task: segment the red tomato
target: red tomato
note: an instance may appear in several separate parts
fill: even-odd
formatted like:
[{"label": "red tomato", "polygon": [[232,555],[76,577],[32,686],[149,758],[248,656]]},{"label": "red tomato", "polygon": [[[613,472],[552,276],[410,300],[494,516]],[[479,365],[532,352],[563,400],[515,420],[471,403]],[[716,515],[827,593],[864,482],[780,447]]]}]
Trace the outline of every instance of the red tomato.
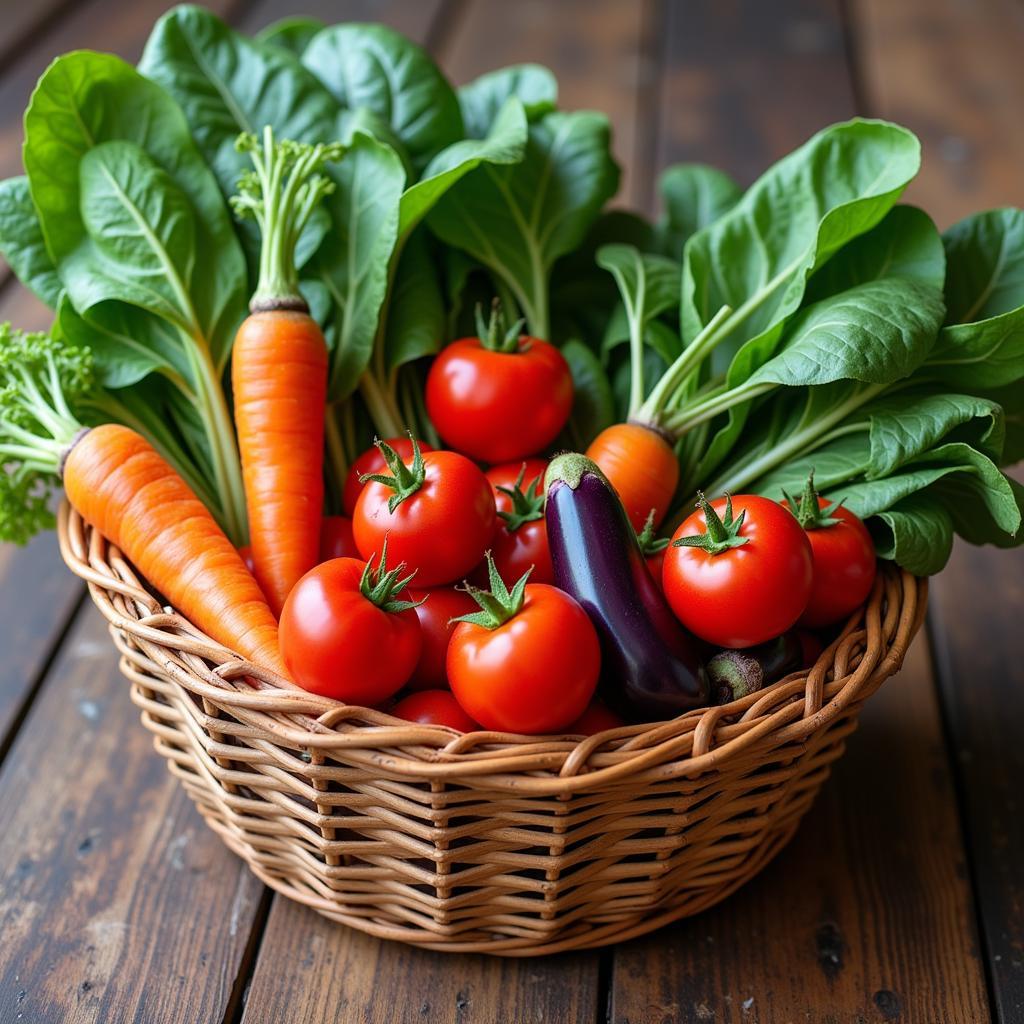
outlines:
[{"label": "red tomato", "polygon": [[554,587],[542,584],[526,585],[523,605],[513,617],[494,629],[462,621],[455,630],[448,648],[447,667],[451,690],[467,713],[487,729],[526,734],[559,733],[582,714],[594,693],[600,668],[600,649],[597,634],[588,616],[573,598]]},{"label": "red tomato", "polygon": [[478,730],[479,726],[461,707],[449,690],[424,690],[409,695],[397,703],[390,712],[396,717],[419,723],[446,726],[462,732],[470,732]]},{"label": "red tomato", "polygon": [[[367,599],[361,586],[366,566],[356,559],[341,558],[322,563],[300,579],[287,598],[280,618],[280,641],[282,656],[293,680],[306,690],[364,707],[377,704],[400,689],[412,674],[418,660],[422,643],[419,621],[413,608],[390,612]],[[408,597],[400,591],[393,599],[403,601]]]},{"label": "red tomato", "polygon": [[252,549],[250,545],[244,545],[238,549],[238,552],[246,566],[253,575],[255,575],[255,566]]},{"label": "red tomato", "polygon": [[[784,507],[767,498],[750,495],[712,501],[712,530],[708,529],[704,506],[687,518],[677,530],[664,556],[663,591],[679,620],[696,635],[717,646],[735,648],[754,646],[780,635],[797,621],[807,604],[812,582],[812,562],[810,542],[794,516]],[[717,554],[699,547],[675,546],[680,538],[709,534],[713,539],[724,538]]]},{"label": "red tomato", "polygon": [[522,335],[511,352],[494,351],[477,338],[463,338],[447,346],[434,360],[426,380],[426,408],[441,437],[452,447],[480,461],[498,463],[528,457],[550,445],[569,418],[573,399],[573,383],[568,365],[557,348],[539,339]]},{"label": "red tomato", "polygon": [[359,553],[355,543],[351,518],[344,516],[325,516],[322,521],[321,528],[319,558],[321,562],[340,557],[359,558]]},{"label": "red tomato", "polygon": [[456,617],[477,611],[477,604],[466,592],[450,588],[438,588],[431,590],[410,590],[411,599],[422,603],[417,606],[416,613],[419,618],[423,642],[419,661],[407,687],[412,690],[434,690],[447,688],[446,656],[449,640],[457,624],[451,621]]},{"label": "red tomato", "polygon": [[[393,488],[376,481],[367,482],[358,500],[353,520],[356,543],[364,558],[375,560],[386,537],[393,562],[405,562],[408,572],[416,571],[415,584],[420,587],[432,587],[462,579],[479,563],[494,536],[496,515],[493,493],[481,470],[467,458],[454,452],[429,452],[423,457],[421,470],[404,499],[391,512],[388,501],[396,492]],[[406,468],[415,473],[415,462],[410,460]]]},{"label": "red tomato", "polygon": [[533,568],[530,578],[531,583],[554,584],[554,571],[551,559],[545,519],[541,518],[523,523],[512,531],[505,522],[500,522],[492,544],[492,554],[499,572],[504,579],[518,580],[524,573]]},{"label": "red tomato", "polygon": [[[342,505],[345,515],[352,517],[359,496],[364,486],[360,481],[360,476],[370,473],[379,473],[387,471],[386,461],[378,448],[374,445],[358,456],[352,464],[346,477],[342,494]],[[386,441],[402,458],[411,460],[413,453],[413,440],[407,436],[388,439]],[[423,454],[432,451],[431,447],[423,442],[417,442]]]},{"label": "red tomato", "polygon": [[[853,513],[840,506],[829,513],[828,518],[836,521],[833,525],[809,526],[806,531],[813,553],[813,581],[809,601],[799,621],[803,626],[818,627],[833,624],[845,619],[867,599],[873,587],[877,567],[873,541],[862,521]],[[828,508],[832,503],[818,496],[818,508]]]},{"label": "red tomato", "polygon": [[563,731],[568,734],[590,736],[625,724],[623,720],[599,701],[593,701],[579,718]]},{"label": "red tomato", "polygon": [[801,668],[809,668],[813,666],[824,650],[824,644],[815,632],[805,629],[794,630],[800,647],[801,655]]},{"label": "red tomato", "polygon": [[664,548],[654,553],[644,557],[652,577],[660,590],[662,586],[663,570],[666,549]]},{"label": "red tomato", "polygon": [[529,487],[538,477],[541,492],[543,492],[544,475],[549,461],[542,458],[528,458],[522,460],[494,465],[484,473],[494,490],[497,512],[507,512],[512,510],[512,499],[498,488],[513,488],[521,471],[523,475],[524,487]]}]

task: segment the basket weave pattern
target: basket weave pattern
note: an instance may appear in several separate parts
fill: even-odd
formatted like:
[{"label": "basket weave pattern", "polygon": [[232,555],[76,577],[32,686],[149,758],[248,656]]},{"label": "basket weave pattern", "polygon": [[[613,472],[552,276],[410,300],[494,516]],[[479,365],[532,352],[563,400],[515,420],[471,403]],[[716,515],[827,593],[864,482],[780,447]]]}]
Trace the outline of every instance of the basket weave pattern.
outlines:
[{"label": "basket weave pattern", "polygon": [[440,950],[529,955],[598,946],[638,935],[718,902],[756,874],[790,839],[854,727],[861,703],[898,667],[925,613],[926,583],[886,564],[869,601],[812,668],[728,706],[702,709],[663,724],[626,726],[583,741],[489,733],[459,734],[444,728],[402,723],[388,715],[311,695],[243,661],[161,606],[119,552],[65,504],[58,520],[62,554],[107,619],[144,724],[209,825],[272,888],[342,923],[378,936]]}]

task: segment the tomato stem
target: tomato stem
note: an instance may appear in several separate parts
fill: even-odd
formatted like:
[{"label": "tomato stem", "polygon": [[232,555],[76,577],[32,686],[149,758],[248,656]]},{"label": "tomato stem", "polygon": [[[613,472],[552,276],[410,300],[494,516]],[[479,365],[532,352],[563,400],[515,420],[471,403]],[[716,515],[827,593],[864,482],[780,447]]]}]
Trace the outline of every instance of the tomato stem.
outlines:
[{"label": "tomato stem", "polygon": [[403,577],[402,573],[407,566],[403,561],[393,569],[387,570],[387,541],[385,537],[376,569],[373,568],[372,559],[366,562],[360,581],[360,592],[366,599],[385,612],[398,614],[403,611],[414,609],[423,603],[427,598],[418,601],[401,600],[395,596],[403,591],[415,577],[416,570]]},{"label": "tomato stem", "polygon": [[364,484],[370,481],[375,481],[393,489],[395,493],[390,496],[388,504],[389,510],[392,514],[400,504],[419,490],[425,481],[425,465],[419,443],[410,431],[409,436],[413,446],[413,463],[408,467],[395,450],[383,440],[378,439],[374,442],[392,474],[362,474],[359,481]]},{"label": "tomato stem", "polygon": [[720,517],[702,492],[698,490],[697,505],[704,514],[706,527],[706,532],[682,537],[672,542],[675,547],[688,547],[701,549],[712,555],[717,555],[733,548],[747,544],[750,538],[739,536],[746,514],[745,510],[734,519],[731,495],[726,495],[725,517]]},{"label": "tomato stem", "polygon": [[839,524],[843,521],[833,515],[842,506],[843,498],[824,507],[820,507],[818,493],[814,486],[814,471],[810,470],[803,492],[796,500],[786,490],[782,491],[784,497],[794,515],[805,530],[811,530],[831,527]]},{"label": "tomato stem", "polygon": [[467,584],[464,589],[477,603],[482,610],[453,618],[452,622],[469,622],[490,630],[496,629],[519,613],[524,603],[527,581],[533,570],[532,566],[516,583],[510,592],[495,565],[491,552],[485,554],[489,574],[490,592]]},{"label": "tomato stem", "polygon": [[512,354],[518,351],[519,342],[525,322],[523,317],[508,327],[500,300],[496,295],[492,301],[489,319],[485,321],[483,316],[482,305],[478,303],[475,309],[475,318],[478,337],[484,347],[490,351],[506,354]]},{"label": "tomato stem", "polygon": [[524,492],[523,485],[527,465],[524,461],[512,488],[500,484],[497,489],[511,499],[512,507],[510,511],[499,511],[498,515],[504,520],[508,533],[513,533],[525,523],[543,518],[545,497],[541,486],[543,477],[539,474],[528,484]]}]

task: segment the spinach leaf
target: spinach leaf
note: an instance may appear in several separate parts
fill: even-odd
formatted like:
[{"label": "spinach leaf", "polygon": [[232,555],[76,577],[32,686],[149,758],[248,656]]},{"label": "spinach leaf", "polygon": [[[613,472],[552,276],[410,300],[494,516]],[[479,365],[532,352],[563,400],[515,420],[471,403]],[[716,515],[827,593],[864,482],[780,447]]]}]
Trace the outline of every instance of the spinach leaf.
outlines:
[{"label": "spinach leaf", "polygon": [[314,36],[326,27],[323,22],[315,18],[299,16],[289,16],[275,21],[257,33],[255,37],[258,42],[277,47],[296,57],[300,57]]},{"label": "spinach leaf", "polygon": [[523,162],[509,167],[483,166],[467,175],[443,196],[429,216],[430,227],[443,241],[464,250],[495,273],[511,289],[527,320],[531,334],[546,338],[550,336],[548,275],[555,260],[579,244],[604,202],[616,191],[619,171],[609,152],[609,126],[605,116],[588,112],[566,113],[554,112],[531,126]]},{"label": "spinach leaf", "polygon": [[347,24],[329,27],[318,33],[309,43],[302,56],[303,64],[315,74],[342,106],[351,109],[367,108],[389,125],[408,152],[414,169],[419,172],[443,149],[463,138],[462,117],[454,91],[428,55],[419,47],[394,30],[382,25]]},{"label": "spinach leaf", "polygon": [[658,187],[666,213],[658,227],[660,249],[677,261],[682,260],[685,243],[692,235],[716,221],[736,205],[743,193],[738,185],[725,173],[712,167],[699,164],[678,164],[666,169],[659,178]]},{"label": "spinach leaf", "polygon": [[604,429],[615,421],[615,409],[612,388],[599,361],[590,348],[575,338],[562,345],[561,351],[569,365],[572,374],[574,386],[573,408],[568,427],[569,442],[574,449],[582,451]]},{"label": "spinach leaf", "polygon": [[429,236],[423,228],[411,235],[399,258],[388,302],[384,343],[385,369],[390,374],[404,364],[439,351],[446,337],[446,311],[437,271],[438,260]]},{"label": "spinach leaf", "polygon": [[954,535],[952,519],[944,507],[936,504],[925,495],[914,494],[872,517],[867,524],[875,542],[876,552],[879,557],[893,560],[910,572],[922,576],[935,574],[943,568],[951,555]]},{"label": "spinach leaf", "polygon": [[545,67],[533,63],[506,67],[483,75],[456,90],[462,117],[465,136],[469,139],[481,139],[490,134],[494,120],[510,98],[514,97],[520,101],[529,120],[533,121],[556,108],[558,88],[554,75]]},{"label": "spinach leaf", "polygon": [[47,252],[40,224],[32,200],[27,177],[19,176],[0,182],[0,251],[22,283],[49,307],[55,310],[62,292],[62,285],[52,260]]}]

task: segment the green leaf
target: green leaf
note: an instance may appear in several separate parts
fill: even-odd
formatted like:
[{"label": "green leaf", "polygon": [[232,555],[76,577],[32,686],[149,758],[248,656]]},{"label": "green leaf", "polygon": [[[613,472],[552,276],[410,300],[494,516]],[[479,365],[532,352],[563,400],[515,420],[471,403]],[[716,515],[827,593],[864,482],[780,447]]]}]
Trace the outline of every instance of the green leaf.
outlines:
[{"label": "green leaf", "polygon": [[[163,86],[184,111],[199,149],[216,175],[224,197],[235,195],[240,176],[252,168],[247,154],[237,151],[235,144],[241,131],[259,135],[266,124],[273,127],[276,137],[311,143],[337,141],[349,135],[340,106],[319,80],[293,56],[278,47],[248,39],[203,8],[187,5],[174,7],[155,24],[138,68],[149,78]],[[319,210],[299,240],[296,262],[301,267],[314,252],[330,224]],[[260,239],[254,223],[248,221],[239,226],[252,269],[258,265]]]},{"label": "green leaf", "polygon": [[351,109],[365,108],[374,112],[390,126],[409,154],[414,168],[420,172],[440,150],[463,138],[462,117],[454,91],[428,55],[419,47],[394,30],[382,25],[347,24],[329,27],[318,33],[303,52],[303,62],[324,84],[342,106]]},{"label": "green leaf", "polygon": [[954,324],[974,323],[1000,316],[1024,306],[1024,210],[1005,208],[974,214],[959,222],[945,232],[943,239],[946,247],[948,266],[946,293],[948,323]]},{"label": "green leaf", "polygon": [[447,191],[468,173],[483,164],[506,165],[518,163],[522,159],[526,145],[527,127],[526,115],[521,104],[514,97],[503,106],[491,125],[488,135],[481,140],[468,139],[455,142],[437,154],[427,166],[420,181],[411,185],[401,196],[399,237],[404,239]]},{"label": "green leaf", "polygon": [[328,168],[337,188],[324,202],[336,227],[303,271],[303,283],[312,282],[330,297],[330,309],[324,332],[333,346],[329,395],[332,401],[343,399],[355,389],[372,352],[382,303],[388,288],[389,265],[397,237],[399,202],[406,176],[401,161],[394,150],[365,133],[354,134],[350,149],[339,165]]},{"label": "green leaf", "polygon": [[483,75],[456,90],[466,135],[467,139],[481,139],[490,134],[492,125],[509,98],[514,97],[520,101],[528,118],[532,121],[553,110],[557,104],[558,88],[555,76],[545,67],[533,63],[506,67]]},{"label": "green leaf", "polygon": [[945,508],[929,500],[926,495],[913,495],[869,519],[868,525],[875,541],[876,552],[879,557],[892,560],[910,572],[920,576],[932,575],[942,570],[951,555],[954,534],[952,520]]},{"label": "green leaf", "polygon": [[385,340],[385,363],[389,372],[407,363],[439,351],[446,336],[446,311],[438,277],[438,259],[430,244],[430,238],[422,228],[411,235],[399,259],[388,304]]},{"label": "green leaf", "polygon": [[941,322],[944,309],[939,291],[905,279],[884,279],[861,285],[815,304],[799,315],[788,330],[782,348],[747,379],[748,387],[767,383],[795,386],[824,384],[843,379],[883,385],[907,376],[925,359]]},{"label": "green leaf", "polygon": [[[183,196],[192,209],[194,252],[173,254],[180,277],[196,285],[189,298],[197,325],[215,360],[223,366],[246,305],[246,277],[244,260],[216,182],[195,148],[182,113],[162,89],[116,57],[81,50],[57,59],[40,79],[25,117],[26,135],[24,158],[34,202],[48,248],[77,309],[105,299],[120,299],[126,295],[110,266],[92,268],[110,289],[106,291],[88,279],[87,265],[100,258],[83,216],[82,192],[87,182],[95,189],[100,166],[94,162],[89,177],[81,172],[86,157],[94,148],[116,140],[135,145],[148,156],[147,182],[173,182],[176,195],[166,201],[179,210]],[[135,208],[161,211],[161,196],[152,196]],[[172,304],[185,321],[193,319],[182,310],[187,303],[177,298]],[[141,225],[140,231],[152,230],[154,225]],[[177,228],[172,237],[183,237]]]},{"label": "green leaf", "polygon": [[677,261],[682,259],[685,244],[691,235],[713,223],[735,206],[743,193],[738,185],[725,173],[712,167],[698,164],[678,164],[666,169],[659,178],[658,187],[665,210],[665,216],[659,225],[660,244],[664,252]]},{"label": "green leaf", "polygon": [[62,285],[53,262],[46,249],[41,227],[32,200],[27,177],[20,176],[0,182],[0,251],[22,283],[49,307],[55,310],[62,292]]},{"label": "green leaf", "polygon": [[609,152],[609,125],[604,115],[587,112],[568,113],[554,112],[531,126],[523,162],[510,167],[483,166],[467,175],[443,196],[428,218],[431,228],[447,243],[463,249],[494,272],[510,288],[526,316],[531,333],[544,338],[550,334],[548,279],[553,261],[579,244],[604,202],[615,192],[619,172]]},{"label": "green leaf", "polygon": [[580,341],[573,339],[562,346],[561,351],[569,365],[573,377],[574,389],[573,407],[569,424],[569,433],[573,447],[577,450],[584,450],[599,433],[615,421],[615,408],[611,386],[599,361],[592,351]]},{"label": "green leaf", "polygon": [[860,284],[886,277],[904,278],[935,288],[942,289],[946,273],[946,260],[942,239],[930,217],[918,208],[905,205],[897,205],[870,231],[847,244],[810,279],[804,302],[813,302]]},{"label": "green leaf", "polygon": [[286,51],[296,58],[301,56],[314,36],[326,27],[323,22],[315,18],[299,16],[291,16],[277,20],[258,32],[255,38],[258,42],[273,46]]}]

